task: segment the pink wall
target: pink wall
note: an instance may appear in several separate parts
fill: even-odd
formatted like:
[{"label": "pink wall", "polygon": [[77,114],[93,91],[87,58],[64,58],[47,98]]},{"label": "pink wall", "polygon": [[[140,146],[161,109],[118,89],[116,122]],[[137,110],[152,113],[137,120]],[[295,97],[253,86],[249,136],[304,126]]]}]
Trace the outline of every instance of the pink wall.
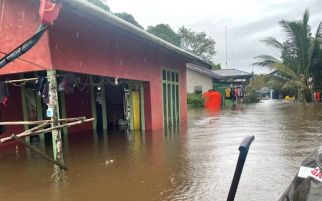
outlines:
[{"label": "pink wall", "polygon": [[[113,29],[110,25],[104,24],[96,19],[91,19],[83,14],[76,15],[69,12],[67,8],[64,8],[55,24],[43,37],[38,44],[20,58],[22,58],[43,67],[38,67],[20,60],[16,60],[0,70],[0,75],[22,72],[35,71],[54,68],[53,69],[76,72],[83,74],[89,74],[122,78],[126,79],[146,81],[148,85],[145,90],[147,96],[145,99],[146,130],[154,130],[162,127],[162,100],[161,67],[180,69],[180,80],[181,120],[186,120],[187,116],[186,91],[186,73],[185,64],[187,61],[181,56],[162,49],[141,39],[131,36],[127,33],[122,33]],[[31,0],[11,0],[5,2],[5,6],[3,10],[0,4],[0,12],[4,10],[2,22],[0,25],[0,50],[6,52],[11,50],[31,36],[36,30],[39,25],[38,8],[38,4]],[[86,114],[90,116],[90,105],[88,102],[90,97],[79,94],[75,94],[66,97],[67,109],[67,113],[68,117],[80,115],[80,107],[79,102],[73,102],[74,97],[81,97],[86,107]],[[150,100],[146,99],[150,96]]]},{"label": "pink wall", "polygon": [[145,42],[114,30],[106,25],[100,24],[99,20],[93,21],[84,17],[80,22],[79,17],[65,11],[61,13],[60,18],[56,21],[55,26],[49,32],[53,66],[55,69],[74,72],[104,76],[121,78],[133,80],[139,80],[148,82],[148,86],[145,90],[146,97],[150,97],[150,101],[145,98],[146,130],[154,130],[163,127],[161,69],[162,67],[171,68],[180,68],[181,121],[187,119],[186,94],[186,72],[185,65],[186,61],[180,56],[164,51]]},{"label": "pink wall", "polygon": [[[33,1],[29,0],[8,0],[6,1],[1,1],[0,8],[0,14],[1,18],[0,23],[0,51],[8,53],[14,49],[26,40],[30,38],[34,34],[38,28],[40,24],[38,15],[38,11],[39,5]],[[52,67],[51,62],[48,40],[48,33],[44,33],[43,37],[40,40],[31,50],[24,54],[21,58],[34,63],[37,65],[33,65],[27,62],[22,61],[18,59],[12,62],[0,70],[0,75],[32,71],[37,71],[47,69]],[[4,56],[4,54],[0,53],[0,57]],[[43,66],[41,67],[36,66],[38,65]]]},{"label": "pink wall", "polygon": [[[69,94],[65,94],[66,109],[67,117],[68,118],[79,117],[86,116],[84,117],[89,118],[92,116],[91,111],[91,100],[90,89],[91,88],[87,87],[81,91],[81,90],[76,87],[75,89],[74,87],[74,93]],[[74,132],[78,132],[90,129],[92,129],[92,124],[90,121],[89,123],[79,124],[81,125],[73,126],[68,128],[68,132],[72,133]],[[81,81],[85,83],[86,81],[83,76]]]}]

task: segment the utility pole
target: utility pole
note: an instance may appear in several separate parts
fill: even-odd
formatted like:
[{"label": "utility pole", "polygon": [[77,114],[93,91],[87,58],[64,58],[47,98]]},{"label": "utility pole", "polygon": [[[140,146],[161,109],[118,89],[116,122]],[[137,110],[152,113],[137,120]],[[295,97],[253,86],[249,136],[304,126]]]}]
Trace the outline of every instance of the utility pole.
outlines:
[{"label": "utility pole", "polygon": [[226,50],[226,60],[225,65],[226,63],[226,70],[228,68],[227,55],[227,25],[225,25],[225,36]]}]

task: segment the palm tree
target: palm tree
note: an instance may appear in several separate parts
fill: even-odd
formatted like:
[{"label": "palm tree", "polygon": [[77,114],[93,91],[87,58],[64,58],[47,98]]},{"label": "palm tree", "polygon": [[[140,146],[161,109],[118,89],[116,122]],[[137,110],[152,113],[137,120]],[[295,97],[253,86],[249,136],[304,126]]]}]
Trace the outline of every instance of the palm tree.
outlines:
[{"label": "palm tree", "polygon": [[282,75],[287,78],[284,84],[289,86],[292,85],[297,88],[299,97],[303,96],[303,101],[312,102],[312,82],[316,81],[317,76],[312,73],[317,72],[322,73],[321,58],[322,24],[320,23],[314,37],[312,38],[311,29],[308,23],[309,19],[309,11],[306,10],[303,15],[303,19],[299,21],[288,21],[284,20],[280,21],[280,25],[287,36],[287,40],[282,43],[272,37],[263,40],[264,43],[280,50],[282,55],[280,60],[268,55],[261,55],[256,57],[259,61],[252,64],[255,65],[277,70]]}]

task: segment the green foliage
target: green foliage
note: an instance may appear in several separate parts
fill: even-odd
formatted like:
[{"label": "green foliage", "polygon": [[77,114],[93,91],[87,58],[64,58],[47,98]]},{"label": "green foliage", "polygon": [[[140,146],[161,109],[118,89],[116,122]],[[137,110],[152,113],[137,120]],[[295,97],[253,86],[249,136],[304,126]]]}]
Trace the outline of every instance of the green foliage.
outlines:
[{"label": "green foliage", "polygon": [[249,90],[246,95],[243,99],[243,103],[248,104],[253,103],[257,103],[261,100],[260,95],[260,93],[259,93],[254,90]]},{"label": "green foliage", "polygon": [[273,89],[274,91],[278,91],[285,95],[293,96],[297,96],[297,93],[298,83],[293,80],[287,80],[268,74],[258,75],[247,85],[246,89],[246,93],[248,94],[252,94],[257,91],[257,92],[260,91],[265,88]]},{"label": "green foliage", "polygon": [[216,70],[221,69],[221,65],[219,62],[218,64],[212,63],[212,70]]},{"label": "green foliage", "polygon": [[[312,102],[312,89],[316,88],[316,86],[321,85],[322,87],[322,55],[321,57],[322,51],[322,30],[321,21],[314,37],[313,35],[312,37],[311,28],[308,24],[309,16],[309,11],[306,10],[301,21],[290,21],[282,20],[280,24],[284,32],[287,36],[287,40],[282,43],[276,39],[271,37],[263,40],[266,44],[275,48],[281,51],[281,60],[268,55],[261,55],[256,58],[260,61],[253,63],[256,65],[265,67],[276,70],[283,76],[287,78],[284,82],[283,89],[288,90],[296,88],[299,93],[301,93],[301,97],[304,97],[303,101]],[[310,77],[313,77],[313,83],[310,82]]]},{"label": "green foliage", "polygon": [[98,7],[99,7],[108,12],[110,12],[110,10],[109,6],[107,6],[104,2],[103,4],[102,0],[86,0],[89,2]]},{"label": "green foliage", "polygon": [[144,28],[135,20],[135,19],[131,14],[124,12],[120,12],[122,13],[115,13],[113,14],[120,18],[142,29]]},{"label": "green foliage", "polygon": [[190,29],[183,26],[178,30],[178,35],[180,36],[181,42],[181,48],[193,54],[210,63],[213,62],[213,58],[216,53],[215,48],[215,40],[210,37],[204,32],[195,32]]},{"label": "green foliage", "polygon": [[203,94],[189,93],[187,97],[188,106],[194,108],[199,108],[204,106],[204,101],[202,95]]},{"label": "green foliage", "polygon": [[174,45],[179,47],[180,45],[180,36],[176,33],[173,30],[168,24],[159,24],[155,26],[149,26],[147,29],[148,32],[164,40],[173,44]]}]

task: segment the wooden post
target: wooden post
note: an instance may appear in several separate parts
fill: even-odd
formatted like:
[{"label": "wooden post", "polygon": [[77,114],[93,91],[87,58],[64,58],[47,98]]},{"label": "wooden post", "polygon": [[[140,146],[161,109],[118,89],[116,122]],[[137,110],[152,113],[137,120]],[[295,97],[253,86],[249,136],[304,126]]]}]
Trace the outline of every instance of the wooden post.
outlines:
[{"label": "wooden post", "polygon": [[[97,122],[96,118],[97,119],[96,106],[96,93],[95,95],[96,91],[95,86],[91,85],[90,86],[91,102],[91,106],[92,118],[95,118],[95,120],[93,122],[93,130],[96,131],[97,127]],[[90,76],[90,83],[93,83],[93,76]]]},{"label": "wooden post", "polygon": [[105,85],[104,80],[101,80],[101,90],[102,106],[102,117],[103,129],[103,133],[106,134],[107,134],[108,125],[107,122],[107,110],[106,93],[106,89]]},{"label": "wooden post", "polygon": [[[53,109],[52,110],[52,115],[51,119],[53,122],[50,126],[54,127],[59,125],[59,120],[58,122],[59,116],[59,106],[57,88],[56,71],[54,70],[49,70],[47,71],[47,75],[49,78],[49,103],[48,107]],[[63,146],[62,142],[61,131],[58,129],[54,129],[56,130],[52,130],[52,137],[53,149],[54,159],[63,162],[63,151],[62,146]]]},{"label": "wooden post", "polygon": [[133,88],[132,90],[133,85],[131,81],[129,84],[129,94],[130,110],[130,117],[129,128],[130,130],[134,130],[134,123],[133,108]]},{"label": "wooden post", "polygon": [[145,106],[144,101],[144,82],[141,82],[140,85],[140,108],[141,112],[140,110],[141,116],[141,129],[142,131],[145,130],[145,115],[144,104]]},{"label": "wooden post", "polygon": [[[42,102],[41,97],[36,94],[35,94],[37,115],[37,120],[43,120]],[[42,135],[39,135],[41,143],[41,144],[45,145],[45,134],[40,134]],[[38,77],[38,73],[35,73],[35,77]]]},{"label": "wooden post", "polygon": [[[21,95],[22,101],[23,117],[24,121],[28,121],[28,116],[27,105],[25,91],[25,86],[21,86],[20,89],[21,87]],[[29,128],[29,126],[28,125],[24,125],[24,130],[28,130]],[[23,78],[23,75],[19,76],[22,78]]]}]

